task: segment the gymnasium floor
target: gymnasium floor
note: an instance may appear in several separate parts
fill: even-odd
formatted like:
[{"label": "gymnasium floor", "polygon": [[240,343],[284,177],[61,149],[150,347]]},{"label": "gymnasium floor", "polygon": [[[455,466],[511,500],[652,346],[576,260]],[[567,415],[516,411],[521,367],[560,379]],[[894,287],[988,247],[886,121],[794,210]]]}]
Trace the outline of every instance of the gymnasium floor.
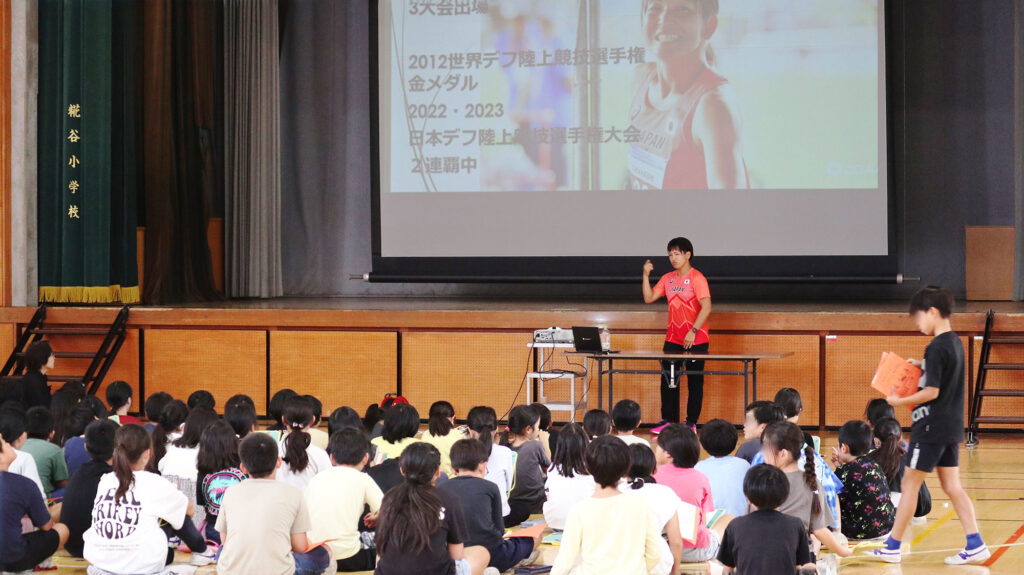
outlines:
[{"label": "gymnasium floor", "polygon": [[[841,574],[927,575],[938,573],[982,575],[987,574],[1024,574],[1024,434],[983,435],[980,445],[974,450],[963,449],[961,453],[961,478],[974,501],[982,534],[993,553],[993,557],[983,566],[948,567],[942,563],[943,558],[958,551],[964,543],[964,534],[948,500],[941,491],[936,475],[930,475],[927,482],[933,494],[934,506],[926,524],[911,527],[906,539],[904,561],[901,565],[882,564],[852,557],[842,561],[840,569]],[[84,562],[66,557],[56,557],[57,574],[80,575],[86,572]],[[683,573],[719,573],[721,568],[714,565],[685,565]],[[539,562],[550,564],[557,553],[557,547],[543,546]],[[824,434],[822,451],[828,454],[835,441],[835,432]],[[201,574],[215,573],[215,567],[202,567],[195,572]],[[187,563],[188,555],[178,555],[181,561]]]}]

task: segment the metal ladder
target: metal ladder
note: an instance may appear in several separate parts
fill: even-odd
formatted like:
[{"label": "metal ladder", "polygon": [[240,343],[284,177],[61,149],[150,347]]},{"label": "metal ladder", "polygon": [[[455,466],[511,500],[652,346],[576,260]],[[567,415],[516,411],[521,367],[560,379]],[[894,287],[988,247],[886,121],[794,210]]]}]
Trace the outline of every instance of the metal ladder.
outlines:
[{"label": "metal ladder", "polygon": [[1003,371],[1024,372],[1024,363],[994,363],[990,361],[992,345],[1017,345],[1024,346],[1024,336],[992,336],[995,313],[990,310],[986,317],[985,329],[976,381],[969,408],[968,421],[967,447],[972,448],[979,444],[978,434],[979,426],[983,424],[1004,424],[1024,426],[1024,416],[982,416],[983,399],[987,397],[999,397],[1024,398],[1024,385],[1016,389],[998,389],[986,388],[987,376],[990,371]]}]

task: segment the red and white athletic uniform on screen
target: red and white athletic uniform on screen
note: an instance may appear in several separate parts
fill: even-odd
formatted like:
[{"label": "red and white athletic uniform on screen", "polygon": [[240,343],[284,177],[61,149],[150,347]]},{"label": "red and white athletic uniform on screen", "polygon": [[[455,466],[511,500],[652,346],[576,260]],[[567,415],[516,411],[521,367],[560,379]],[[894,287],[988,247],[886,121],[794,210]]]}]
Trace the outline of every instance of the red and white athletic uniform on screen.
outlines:
[{"label": "red and white athletic uniform on screen", "polygon": [[[694,138],[694,120],[698,105],[703,97],[728,83],[727,79],[705,67],[686,91],[680,94],[672,93],[656,107],[651,101],[648,94],[658,77],[656,64],[650,63],[636,67],[633,80],[634,89],[630,110],[631,128],[639,131],[639,141],[630,144],[628,161],[630,188],[636,190],[658,189],[685,190],[709,190],[707,166],[703,145]],[[745,187],[749,188],[749,177],[746,176]]]},{"label": "red and white athletic uniform on screen", "polygon": [[[688,332],[693,329],[696,320],[702,308],[700,300],[711,297],[708,282],[703,274],[696,269],[692,269],[684,276],[680,277],[676,270],[663,275],[653,289],[655,293],[666,297],[669,311],[669,317],[666,341],[680,345],[686,345],[685,339]],[[693,345],[697,345],[709,343],[709,322],[705,321],[694,338]]]}]

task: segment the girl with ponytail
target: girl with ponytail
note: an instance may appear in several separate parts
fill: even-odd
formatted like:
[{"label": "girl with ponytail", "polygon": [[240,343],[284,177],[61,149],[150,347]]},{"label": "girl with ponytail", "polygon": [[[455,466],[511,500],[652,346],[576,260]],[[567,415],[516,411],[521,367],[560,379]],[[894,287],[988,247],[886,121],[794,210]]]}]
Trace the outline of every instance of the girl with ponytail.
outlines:
[{"label": "girl with ponytail", "polygon": [[510,514],[504,518],[506,527],[517,525],[526,520],[531,514],[542,513],[545,499],[545,485],[546,473],[551,464],[543,445],[538,439],[540,431],[540,415],[531,405],[517,405],[509,412],[508,429],[508,447],[517,454],[513,488],[509,494]]},{"label": "girl with ponytail", "polygon": [[508,501],[508,494],[512,490],[515,474],[516,455],[509,447],[496,444],[497,416],[495,410],[488,406],[476,406],[471,409],[467,416],[467,424],[469,437],[480,441],[484,446],[488,454],[488,460],[485,478],[498,486],[501,497],[503,517],[507,517],[511,511]]},{"label": "girl with ponytail", "polygon": [[571,423],[560,429],[559,438],[545,484],[546,499],[543,505],[544,518],[550,527],[557,530],[564,529],[570,509],[579,502],[592,496],[596,487],[593,477],[589,474],[585,461],[586,448],[590,441],[589,435],[579,424]]},{"label": "girl with ponytail", "polygon": [[153,443],[153,455],[148,463],[147,470],[154,473],[158,472],[159,463],[167,453],[167,447],[169,443],[181,437],[182,429],[189,412],[185,403],[179,400],[173,400],[165,406],[158,419],[152,435]]},{"label": "girl with ponytail", "polygon": [[[904,462],[904,457],[907,451],[906,445],[903,441],[901,427],[898,421],[891,417],[887,417],[875,420],[873,433],[878,446],[870,455],[879,465],[885,473],[888,484],[893,505],[898,507],[901,496],[901,485],[905,471]],[[922,483],[918,493],[918,498],[912,524],[924,523],[932,508],[932,498],[926,484]]]},{"label": "girl with ponytail", "polygon": [[434,445],[419,442],[409,445],[398,460],[404,482],[385,493],[379,513],[375,539],[375,543],[379,559],[375,573],[379,575],[396,575],[408,573],[454,573],[458,575],[481,575],[488,564],[491,555],[481,546],[465,547],[460,534],[464,520],[461,505],[453,494],[436,488],[435,483],[440,474],[440,453]]},{"label": "girl with ponytail", "polygon": [[[851,556],[852,552],[848,546],[837,541],[828,526],[832,521],[831,512],[825,503],[824,491],[819,484],[815,471],[815,460],[813,447],[805,440],[805,435],[796,424],[787,421],[771,423],[763,432],[761,440],[765,462],[778,468],[785,473],[790,483],[790,492],[785,502],[779,507],[778,511],[800,519],[809,533],[817,537],[817,542],[812,542],[812,554],[818,544],[824,544],[841,557]],[[804,466],[800,466],[801,455],[804,457]]]},{"label": "girl with ponytail", "polygon": [[100,478],[92,515],[92,524],[83,536],[84,544],[83,556],[93,566],[105,572],[115,573],[153,574],[162,572],[174,560],[174,549],[168,547],[169,537],[177,537],[191,549],[193,565],[206,565],[215,561],[215,553],[209,548],[191,520],[195,508],[175,486],[160,476],[144,470],[152,456],[152,443],[148,432],[141,425],[127,424],[117,429],[114,439],[113,471]]},{"label": "girl with ponytail", "polygon": [[653,476],[657,468],[655,453],[646,445],[636,443],[629,446],[632,458],[632,462],[626,483],[620,484],[620,491],[638,493],[647,503],[656,524],[667,537],[661,556],[660,568],[651,572],[666,573],[677,573],[679,570],[671,567],[682,562],[683,546],[677,510],[682,505],[682,500],[670,487],[657,484]]},{"label": "girl with ponytail", "polygon": [[314,407],[307,399],[301,396],[295,396],[285,402],[281,420],[285,428],[279,447],[282,464],[276,475],[277,480],[285,482],[304,490],[312,478],[320,471],[331,468],[331,461],[325,450],[313,444],[308,430],[314,423],[316,419]]}]

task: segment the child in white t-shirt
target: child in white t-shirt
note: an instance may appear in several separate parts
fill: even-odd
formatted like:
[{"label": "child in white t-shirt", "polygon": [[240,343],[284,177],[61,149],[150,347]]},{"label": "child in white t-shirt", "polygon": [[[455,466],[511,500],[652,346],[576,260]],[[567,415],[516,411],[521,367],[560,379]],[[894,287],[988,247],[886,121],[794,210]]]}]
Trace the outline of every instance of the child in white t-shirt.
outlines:
[{"label": "child in white t-shirt", "polygon": [[282,419],[286,427],[284,434],[279,444],[279,453],[283,462],[276,475],[277,480],[285,482],[304,490],[312,478],[322,471],[331,468],[331,463],[326,451],[312,444],[312,439],[308,431],[315,420],[314,407],[303,396],[297,396],[286,401]]},{"label": "child in white t-shirt", "polygon": [[646,440],[633,434],[641,423],[642,417],[642,413],[640,405],[634,401],[627,398],[616,403],[611,414],[614,431],[614,435],[629,445],[637,444],[645,446],[649,449],[652,449],[650,443]]},{"label": "child in white t-shirt", "polygon": [[485,479],[492,482],[498,487],[501,499],[502,513],[503,517],[507,517],[510,513],[510,507],[508,501],[508,496],[513,487],[517,454],[508,447],[495,443],[495,434],[497,427],[497,417],[494,409],[487,406],[475,406],[469,412],[467,418],[470,438],[479,440],[487,449],[488,457]]},{"label": "child in white t-shirt", "polygon": [[564,529],[566,520],[572,507],[593,495],[596,486],[593,478],[587,470],[585,459],[586,449],[590,439],[580,425],[571,422],[560,430],[559,437],[545,483],[546,500],[543,505],[544,518],[550,528],[557,530]]},{"label": "child in white t-shirt", "polygon": [[619,484],[619,489],[625,493],[637,493],[647,502],[656,524],[667,537],[662,539],[660,563],[651,573],[676,575],[682,558],[683,549],[679,518],[679,510],[683,503],[676,493],[668,486],[660,485],[652,478],[657,466],[656,458],[651,448],[635,444],[629,446],[632,457],[632,463],[628,477],[628,483]]},{"label": "child in white t-shirt", "polygon": [[83,556],[93,567],[107,573],[157,574],[174,560],[174,550],[168,547],[168,537],[177,537],[191,549],[193,565],[207,565],[216,559],[191,520],[195,508],[176,487],[163,477],[144,470],[152,454],[150,434],[141,425],[129,424],[119,428],[115,434],[115,447],[112,465],[114,471],[103,476],[98,484],[90,528],[85,532]]}]

